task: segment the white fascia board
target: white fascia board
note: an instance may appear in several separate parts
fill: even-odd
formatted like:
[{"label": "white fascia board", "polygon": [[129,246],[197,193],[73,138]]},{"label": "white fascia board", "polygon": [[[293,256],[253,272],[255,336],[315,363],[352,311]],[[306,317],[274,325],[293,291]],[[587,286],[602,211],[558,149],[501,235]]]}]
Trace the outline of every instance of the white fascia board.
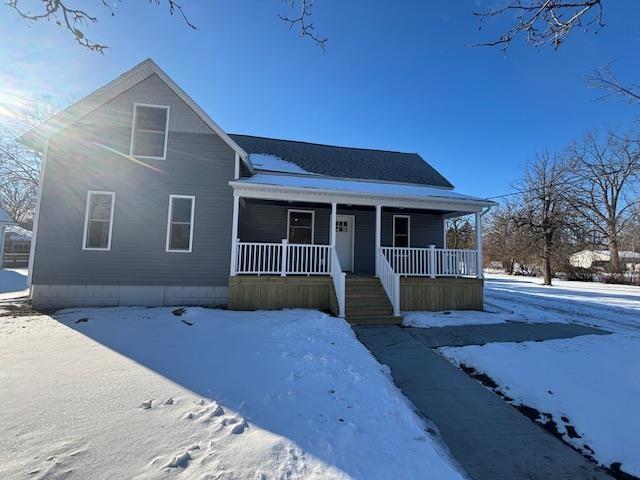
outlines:
[{"label": "white fascia board", "polygon": [[453,211],[472,213],[479,212],[485,207],[493,203],[488,201],[455,199],[434,197],[400,197],[395,195],[352,193],[338,190],[320,189],[312,189],[300,187],[277,186],[230,181],[230,185],[234,191],[235,196],[268,200],[295,201],[318,203],[331,203],[335,202],[344,204],[370,206],[381,205],[386,207],[407,208]]}]

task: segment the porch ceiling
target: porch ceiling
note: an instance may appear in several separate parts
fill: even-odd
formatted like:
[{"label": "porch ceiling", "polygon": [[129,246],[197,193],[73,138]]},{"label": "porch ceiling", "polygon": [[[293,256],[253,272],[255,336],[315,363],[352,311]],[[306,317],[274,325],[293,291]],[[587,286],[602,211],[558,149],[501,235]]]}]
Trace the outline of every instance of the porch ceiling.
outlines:
[{"label": "porch ceiling", "polygon": [[442,188],[414,185],[379,182],[368,182],[315,176],[256,174],[254,176],[230,182],[236,196],[274,200],[278,200],[375,206],[380,205],[390,207],[426,209],[453,212],[478,212],[485,208],[495,204],[491,201],[461,194]]}]

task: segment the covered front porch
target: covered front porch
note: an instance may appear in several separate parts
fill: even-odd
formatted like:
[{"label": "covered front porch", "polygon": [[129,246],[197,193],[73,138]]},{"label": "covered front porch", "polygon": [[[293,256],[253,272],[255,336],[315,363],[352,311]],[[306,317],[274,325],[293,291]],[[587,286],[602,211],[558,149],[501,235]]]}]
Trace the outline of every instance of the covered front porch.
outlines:
[{"label": "covered front porch", "polygon": [[[474,199],[447,196],[451,191],[419,186],[422,195],[371,194],[352,191],[332,191],[271,184],[275,175],[258,175],[264,182],[242,181],[231,182],[234,192],[233,225],[230,276],[230,309],[302,307],[328,308],[341,317],[352,317],[360,311],[369,311],[371,316],[380,317],[387,304],[390,316],[398,317],[401,310],[463,308],[482,308],[482,209],[486,202]],[[447,249],[445,219],[470,213],[475,215],[477,248],[470,250]],[[367,182],[353,182],[356,188]]]}]

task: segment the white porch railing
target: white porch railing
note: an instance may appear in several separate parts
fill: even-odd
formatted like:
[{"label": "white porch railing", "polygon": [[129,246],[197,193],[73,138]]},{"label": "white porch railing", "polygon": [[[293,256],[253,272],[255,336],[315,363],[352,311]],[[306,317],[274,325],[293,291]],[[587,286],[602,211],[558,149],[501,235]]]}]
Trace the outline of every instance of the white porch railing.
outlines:
[{"label": "white porch railing", "polygon": [[235,273],[240,274],[278,274],[285,276],[290,274],[311,275],[329,275],[331,271],[331,245],[291,244],[285,241],[278,243],[238,242],[236,248],[237,253]]},{"label": "white porch railing", "polygon": [[336,250],[329,245],[291,244],[284,240],[280,243],[242,242],[237,239],[235,243],[236,259],[232,269],[232,274],[252,274],[256,275],[269,274],[277,274],[282,276],[293,275],[331,275],[336,294],[340,318],[345,316],[345,281],[346,275],[342,270]]},{"label": "white porch railing", "polygon": [[331,277],[332,277],[338,305],[339,317],[344,318],[345,316],[345,307],[346,275],[342,270],[337,253],[335,248],[331,248]]},{"label": "white porch railing", "polygon": [[447,249],[441,249],[430,246],[429,248],[387,247],[381,247],[383,255],[395,273],[405,276],[427,276],[432,278],[439,277],[477,277],[478,254],[477,250]]},{"label": "white porch railing", "polygon": [[376,269],[377,275],[393,307],[393,316],[400,316],[400,274],[396,273],[383,253],[384,247],[376,251]]}]

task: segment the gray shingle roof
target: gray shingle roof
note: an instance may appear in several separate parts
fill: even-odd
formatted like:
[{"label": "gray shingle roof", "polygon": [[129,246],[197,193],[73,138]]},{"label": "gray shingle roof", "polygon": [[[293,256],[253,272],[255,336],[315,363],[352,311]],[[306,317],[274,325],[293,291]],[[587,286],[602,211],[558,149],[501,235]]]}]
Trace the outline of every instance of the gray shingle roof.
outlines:
[{"label": "gray shingle roof", "polygon": [[358,148],[325,145],[312,143],[235,134],[230,134],[231,138],[250,154],[264,154],[273,155],[297,165],[309,172],[330,176],[357,179],[391,181],[453,188],[452,184],[416,153],[406,153]]}]

